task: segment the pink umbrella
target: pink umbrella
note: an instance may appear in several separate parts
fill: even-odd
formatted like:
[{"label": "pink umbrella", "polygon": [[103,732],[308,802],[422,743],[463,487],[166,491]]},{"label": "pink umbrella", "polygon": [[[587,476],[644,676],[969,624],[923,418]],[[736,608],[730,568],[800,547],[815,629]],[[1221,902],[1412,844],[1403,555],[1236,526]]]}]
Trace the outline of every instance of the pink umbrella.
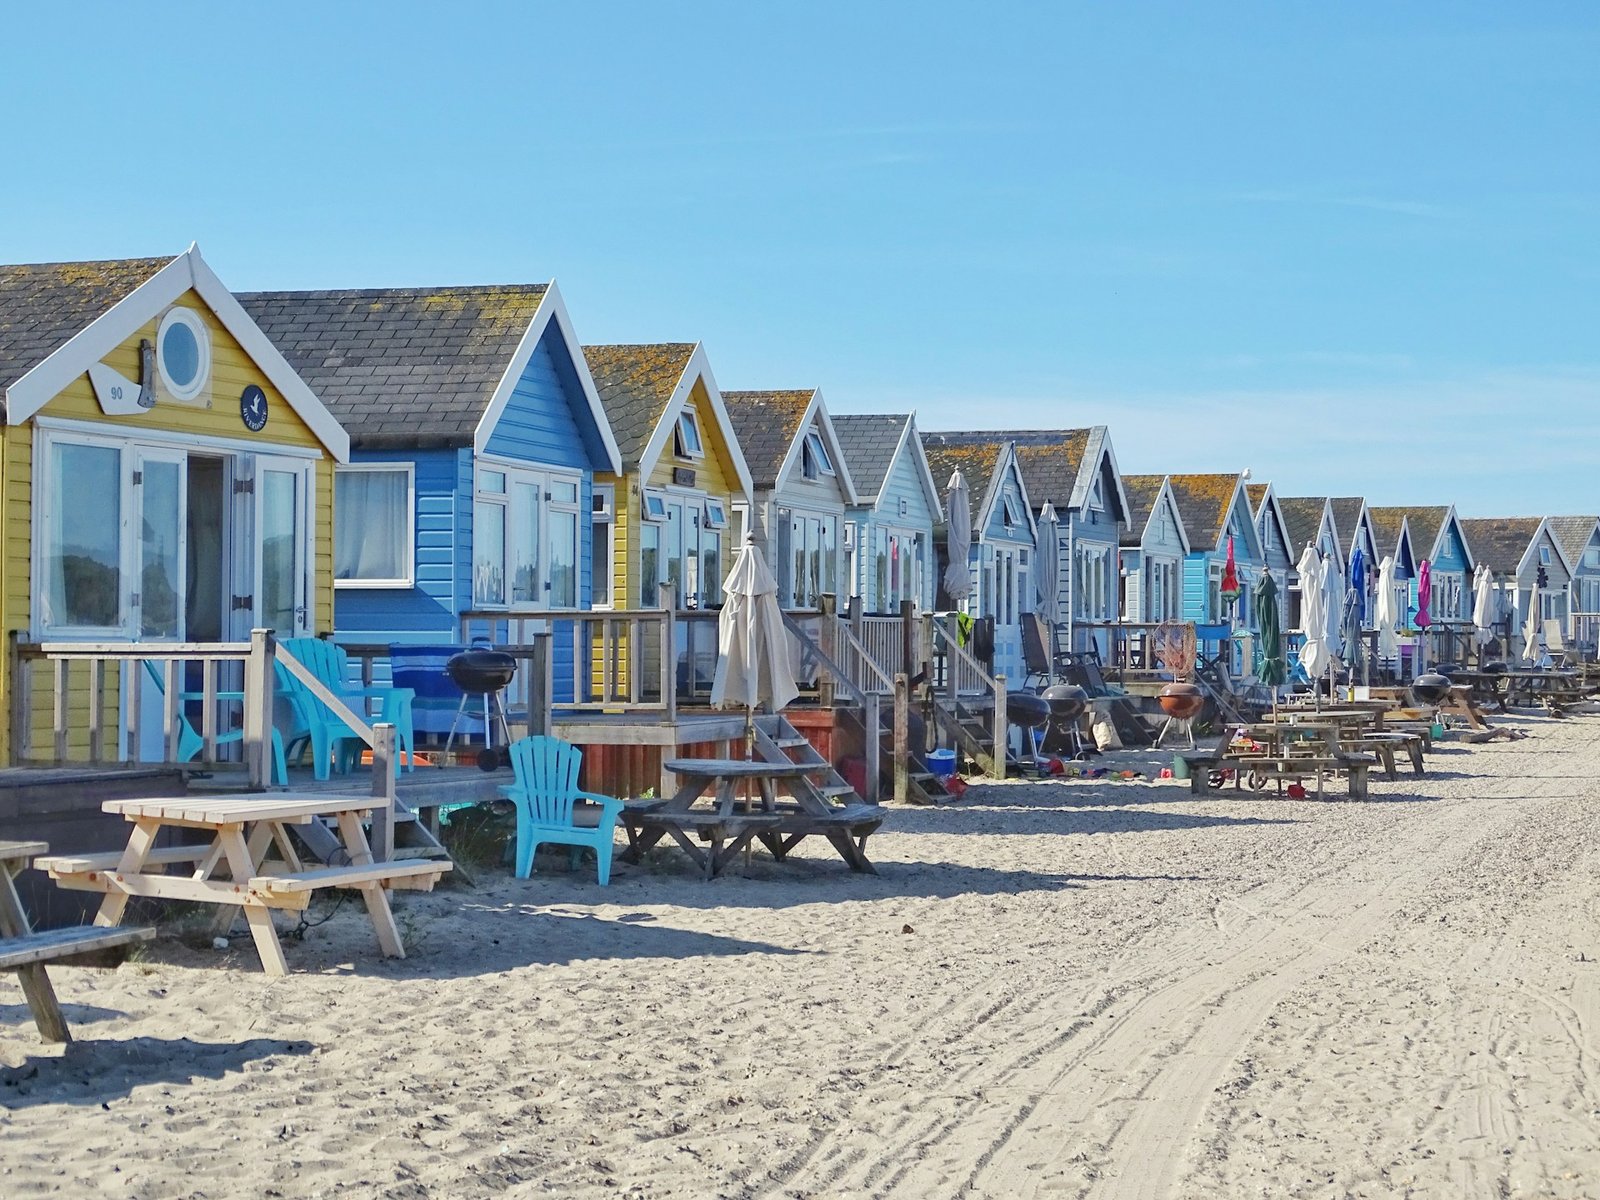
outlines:
[{"label": "pink umbrella", "polygon": [[1426,629],[1433,623],[1429,610],[1431,599],[1431,563],[1426,559],[1420,563],[1418,579],[1418,608],[1416,624],[1419,628]]}]

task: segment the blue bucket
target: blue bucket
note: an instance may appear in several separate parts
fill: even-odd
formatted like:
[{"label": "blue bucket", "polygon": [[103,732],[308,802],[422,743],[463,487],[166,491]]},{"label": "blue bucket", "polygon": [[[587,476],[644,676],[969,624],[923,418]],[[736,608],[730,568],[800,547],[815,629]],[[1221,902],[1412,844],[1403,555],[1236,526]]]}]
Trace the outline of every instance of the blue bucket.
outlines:
[{"label": "blue bucket", "polygon": [[956,772],[956,752],[951,749],[937,749],[927,753],[926,760],[929,771],[937,778],[942,781],[949,780]]}]

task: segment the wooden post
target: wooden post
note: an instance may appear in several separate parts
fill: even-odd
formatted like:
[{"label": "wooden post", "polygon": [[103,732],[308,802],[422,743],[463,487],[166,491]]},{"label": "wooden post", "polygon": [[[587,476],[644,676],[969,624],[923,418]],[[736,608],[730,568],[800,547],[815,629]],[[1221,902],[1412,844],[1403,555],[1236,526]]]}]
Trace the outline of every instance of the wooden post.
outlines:
[{"label": "wooden post", "polygon": [[9,763],[16,766],[27,758],[29,748],[29,728],[31,680],[31,670],[26,666],[22,656],[20,631],[9,632],[8,661],[8,676],[5,682],[9,689],[10,702],[9,721]]},{"label": "wooden post", "polygon": [[664,610],[662,626],[662,647],[661,651],[662,693],[666,711],[666,719],[669,724],[676,724],[677,709],[675,613],[668,606]]},{"label": "wooden post", "polygon": [[551,736],[552,724],[551,698],[553,693],[553,667],[549,637],[540,633],[532,636],[529,669],[532,677],[528,682],[529,732]]},{"label": "wooden post", "polygon": [[909,737],[909,686],[907,673],[901,672],[894,676],[893,740],[892,744],[893,764],[893,801],[902,805],[908,802],[910,772],[909,767],[910,744]]},{"label": "wooden post", "polygon": [[243,748],[250,790],[264,790],[272,785],[272,742],[275,681],[275,640],[270,629],[258,628],[251,631],[249,654],[245,666],[243,726]]},{"label": "wooden post", "polygon": [[909,676],[916,674],[918,669],[915,659],[916,636],[915,629],[914,603],[903,599],[900,603],[901,669]]},{"label": "wooden post", "polygon": [[1006,677],[1002,674],[994,676],[995,686],[993,742],[994,778],[1001,780],[1005,779],[1008,754],[1008,737]]},{"label": "wooden post", "polygon": [[866,794],[864,798],[868,803],[877,804],[881,799],[881,781],[880,776],[882,733],[881,718],[881,697],[875,692],[866,692],[863,719],[865,730],[864,753]]},{"label": "wooden post", "polygon": [[89,755],[91,763],[98,765],[105,761],[104,746],[104,722],[105,659],[97,656],[89,660]]},{"label": "wooden post", "polygon": [[[59,658],[55,661],[53,710],[54,732],[54,762],[57,767],[65,764],[68,751],[68,725],[69,659]],[[134,702],[137,707],[137,687],[134,691]]]},{"label": "wooden post", "polygon": [[372,809],[371,825],[372,833],[371,844],[372,854],[377,862],[392,861],[394,850],[394,820],[397,784],[396,742],[394,725],[386,723],[373,725],[373,761],[372,796],[381,802]]},{"label": "wooden post", "polygon": [[[820,649],[833,661],[838,662],[837,638],[834,624],[836,620],[835,597],[826,593],[818,596],[820,619],[818,637]],[[820,667],[818,681],[818,703],[820,708],[833,709],[835,701],[835,683],[831,672],[825,665]]]},{"label": "wooden post", "polygon": [[163,762],[172,763],[177,761],[181,729],[179,721],[180,715],[180,701],[179,696],[182,686],[178,660],[168,659],[162,664],[163,680]]},{"label": "wooden post", "polygon": [[958,659],[954,650],[960,646],[959,623],[957,615],[953,613],[946,616],[945,635],[947,648],[945,657],[946,667],[946,692],[952,713],[959,698],[958,675]]}]

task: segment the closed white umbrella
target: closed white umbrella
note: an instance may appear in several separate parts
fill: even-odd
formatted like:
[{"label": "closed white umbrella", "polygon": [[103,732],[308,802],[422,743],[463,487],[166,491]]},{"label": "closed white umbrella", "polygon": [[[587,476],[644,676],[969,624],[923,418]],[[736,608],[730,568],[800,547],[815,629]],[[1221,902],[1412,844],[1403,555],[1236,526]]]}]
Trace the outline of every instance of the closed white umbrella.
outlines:
[{"label": "closed white umbrella", "polygon": [[1324,590],[1324,606],[1325,641],[1330,660],[1340,658],[1344,648],[1343,634],[1346,585],[1344,574],[1337,570],[1331,556],[1324,564],[1322,575]]},{"label": "closed white umbrella", "polygon": [[1540,629],[1540,595],[1538,587],[1530,589],[1527,615],[1522,632],[1524,640],[1523,659],[1531,664],[1537,665],[1541,658],[1539,641]]},{"label": "closed white umbrella", "polygon": [[1038,540],[1036,558],[1037,605],[1036,613],[1052,627],[1058,622],[1058,605],[1057,584],[1059,576],[1058,549],[1059,526],[1058,517],[1052,503],[1047,502],[1042,510],[1038,523]]},{"label": "closed white umbrella", "polygon": [[1493,627],[1498,615],[1498,603],[1492,573],[1486,564],[1479,564],[1474,575],[1473,619],[1475,627],[1474,638],[1477,645],[1482,647],[1495,637]]},{"label": "closed white umbrella", "polygon": [[747,537],[724,583],[725,602],[719,618],[719,656],[711,692],[711,704],[716,707],[743,707],[749,712],[766,703],[778,711],[796,698],[799,691],[792,672],[789,638],[777,596],[777,583],[753,537]]},{"label": "closed white umbrella", "polygon": [[945,590],[954,605],[970,596],[972,588],[969,560],[972,541],[971,507],[969,490],[962,472],[956,469],[948,483],[946,505],[949,560],[944,577]]},{"label": "closed white umbrella", "polygon": [[1378,578],[1375,620],[1378,637],[1378,653],[1380,658],[1398,660],[1399,652],[1398,629],[1399,614],[1394,575],[1394,562],[1392,556],[1385,556],[1380,563]]},{"label": "closed white umbrella", "polygon": [[1326,669],[1331,659],[1325,643],[1325,624],[1323,576],[1324,564],[1315,549],[1308,545],[1296,567],[1300,579],[1302,596],[1301,617],[1301,630],[1305,639],[1300,652],[1300,662],[1309,679],[1314,683]]}]

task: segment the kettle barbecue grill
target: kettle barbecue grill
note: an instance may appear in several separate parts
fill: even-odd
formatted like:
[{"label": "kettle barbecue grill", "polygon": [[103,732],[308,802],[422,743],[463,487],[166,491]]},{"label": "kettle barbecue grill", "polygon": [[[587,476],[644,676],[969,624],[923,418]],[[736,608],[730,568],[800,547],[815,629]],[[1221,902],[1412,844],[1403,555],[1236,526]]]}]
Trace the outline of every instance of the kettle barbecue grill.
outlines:
[{"label": "kettle barbecue grill", "polygon": [[480,770],[491,771],[498,766],[506,751],[494,749],[493,730],[497,720],[503,737],[503,746],[509,746],[511,740],[506,719],[502,693],[515,677],[516,661],[510,654],[486,647],[477,646],[450,656],[444,670],[463,693],[444,748],[447,758],[463,716],[472,717],[467,711],[468,700],[474,696],[480,697],[482,707],[484,746],[476,758]]}]

